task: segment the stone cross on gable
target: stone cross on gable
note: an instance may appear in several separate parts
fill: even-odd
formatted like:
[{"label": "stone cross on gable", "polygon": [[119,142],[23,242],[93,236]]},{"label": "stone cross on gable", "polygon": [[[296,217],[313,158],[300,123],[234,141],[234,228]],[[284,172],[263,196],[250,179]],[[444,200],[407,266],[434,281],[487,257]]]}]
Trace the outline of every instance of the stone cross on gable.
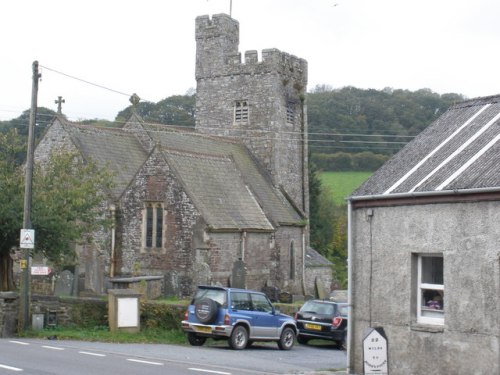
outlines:
[{"label": "stone cross on gable", "polygon": [[140,98],[136,93],[132,94],[132,95],[129,100],[132,104],[132,109],[135,111],[141,99]]},{"label": "stone cross on gable", "polygon": [[55,102],[58,106],[57,112],[58,114],[62,114],[62,103],[65,103],[65,101],[66,100],[62,99],[62,96],[58,96],[58,98],[59,99],[55,100]]}]

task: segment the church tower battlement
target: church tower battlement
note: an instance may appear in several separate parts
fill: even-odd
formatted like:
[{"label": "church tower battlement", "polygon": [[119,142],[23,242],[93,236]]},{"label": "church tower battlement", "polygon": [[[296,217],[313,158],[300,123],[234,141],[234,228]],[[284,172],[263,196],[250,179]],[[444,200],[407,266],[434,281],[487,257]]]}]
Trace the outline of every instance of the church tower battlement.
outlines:
[{"label": "church tower battlement", "polygon": [[284,190],[294,202],[295,206],[308,213],[307,149],[307,123],[305,102],[307,81],[307,61],[274,48],[262,50],[262,61],[258,60],[258,52],[254,50],[244,52],[244,63],[239,50],[239,22],[224,14],[196,17],[196,74],[197,87],[196,104],[196,129],[200,132],[214,135],[240,138],[259,161],[269,172],[275,186]]}]

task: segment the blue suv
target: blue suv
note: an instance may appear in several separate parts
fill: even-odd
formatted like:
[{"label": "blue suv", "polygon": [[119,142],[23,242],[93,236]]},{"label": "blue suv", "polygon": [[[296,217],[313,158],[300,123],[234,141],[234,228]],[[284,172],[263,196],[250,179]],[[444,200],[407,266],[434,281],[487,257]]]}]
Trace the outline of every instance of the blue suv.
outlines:
[{"label": "blue suv", "polygon": [[187,334],[189,343],[194,346],[202,346],[208,338],[227,340],[231,348],[238,350],[248,347],[255,341],[275,341],[281,350],[288,350],[293,347],[297,331],[296,323],[292,317],[281,313],[275,309],[265,294],[260,292],[242,289],[210,286],[199,286],[185,314],[182,327]]}]

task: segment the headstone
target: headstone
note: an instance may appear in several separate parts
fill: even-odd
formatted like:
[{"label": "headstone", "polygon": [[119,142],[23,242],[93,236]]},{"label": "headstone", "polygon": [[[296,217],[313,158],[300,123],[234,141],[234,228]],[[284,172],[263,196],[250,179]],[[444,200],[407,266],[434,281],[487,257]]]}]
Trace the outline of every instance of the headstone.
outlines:
[{"label": "headstone", "polygon": [[273,302],[278,302],[279,298],[279,290],[277,287],[271,286],[266,286],[262,288],[262,292],[265,293],[272,303]]},{"label": "headstone", "polygon": [[177,296],[179,295],[180,290],[179,286],[178,275],[176,271],[169,271],[165,273],[164,278],[164,293],[166,297]]},{"label": "headstone", "polygon": [[291,293],[285,292],[281,292],[279,295],[279,301],[282,303],[292,303],[293,301],[293,297]]},{"label": "headstone", "polygon": [[374,328],[370,328],[363,340],[363,352],[364,374],[367,375],[388,375],[388,355],[387,357],[388,345],[386,336],[382,327],[376,327]]},{"label": "headstone", "polygon": [[233,265],[231,286],[235,288],[240,288],[245,289],[246,287],[246,267],[245,262],[241,260],[237,260]]},{"label": "headstone", "polygon": [[68,296],[72,294],[73,288],[74,276],[72,272],[68,270],[64,270],[66,271],[61,272],[55,283],[55,292],[54,292],[56,296]]},{"label": "headstone", "polygon": [[210,267],[207,263],[203,262],[196,262],[193,267],[193,284],[197,286],[198,285],[210,285],[211,276],[211,272]]},{"label": "headstone", "polygon": [[318,298],[323,300],[327,298],[327,294],[324,286],[321,279],[318,277],[316,277],[315,281],[315,285]]}]

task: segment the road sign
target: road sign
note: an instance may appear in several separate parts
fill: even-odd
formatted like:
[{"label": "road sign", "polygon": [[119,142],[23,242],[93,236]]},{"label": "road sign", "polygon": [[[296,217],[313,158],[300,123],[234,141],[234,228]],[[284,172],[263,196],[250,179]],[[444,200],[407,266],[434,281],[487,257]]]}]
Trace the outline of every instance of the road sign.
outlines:
[{"label": "road sign", "polygon": [[32,229],[21,229],[20,242],[20,248],[29,249],[33,249],[34,247],[35,231]]},{"label": "road sign", "polygon": [[371,328],[363,340],[364,372],[365,375],[387,375],[388,373],[387,339],[382,327],[377,327],[375,328]]},{"label": "road sign", "polygon": [[51,271],[50,267],[44,266],[32,266],[31,269],[31,275],[48,275],[52,272]]}]

